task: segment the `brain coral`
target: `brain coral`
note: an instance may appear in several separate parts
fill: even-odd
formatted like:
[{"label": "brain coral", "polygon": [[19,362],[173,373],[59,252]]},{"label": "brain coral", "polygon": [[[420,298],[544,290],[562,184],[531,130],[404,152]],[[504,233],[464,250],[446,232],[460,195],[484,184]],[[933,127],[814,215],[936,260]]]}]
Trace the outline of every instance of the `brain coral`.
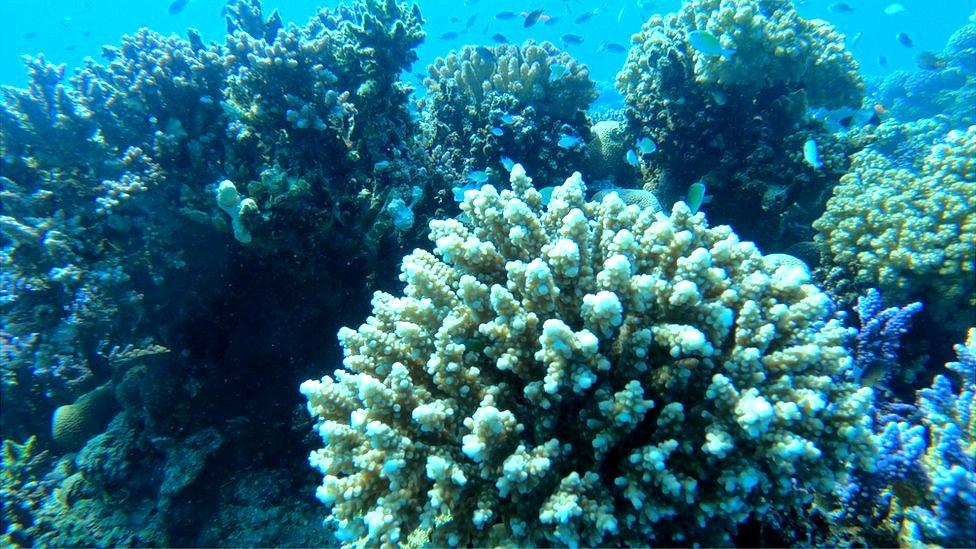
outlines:
[{"label": "brain coral", "polygon": [[921,297],[926,303],[926,309],[938,318],[958,317],[958,308],[974,306],[974,247],[976,243],[976,125],[963,131],[953,130],[932,147],[918,169],[898,166],[889,158],[868,148],[854,157],[851,172],[842,178],[822,217],[816,221],[817,239],[824,247],[825,259],[835,270],[834,276],[864,287],[876,286],[890,299],[904,303]]},{"label": "brain coral", "polygon": [[69,451],[79,450],[92,437],[101,431],[117,407],[113,391],[109,385],[103,385],[79,397],[74,403],[57,408],[52,417],[52,439],[59,448]]},{"label": "brain coral", "polygon": [[584,201],[584,186],[578,172],[554,191],[547,207],[519,164],[510,177],[512,190],[497,191],[491,184],[465,194],[462,218],[431,222],[434,253],[416,249],[402,264],[403,296],[375,293],[372,314],[357,330],[345,328],[338,335],[346,354],[342,369],[301,386],[325,444],[309,460],[325,477],[316,494],[329,508],[328,521],[346,544],[428,543],[432,545],[605,545],[661,543],[728,543],[736,525],[752,513],[786,509],[833,485],[851,461],[863,462],[871,450],[868,413],[873,392],[842,380],[852,361],[844,346],[847,330],[832,315],[832,302],[797,268],[766,269],[754,244],[739,241],[728,226],[707,227],[703,214],[692,215],[682,202],[669,215],[627,205],[613,192],[598,203]]}]

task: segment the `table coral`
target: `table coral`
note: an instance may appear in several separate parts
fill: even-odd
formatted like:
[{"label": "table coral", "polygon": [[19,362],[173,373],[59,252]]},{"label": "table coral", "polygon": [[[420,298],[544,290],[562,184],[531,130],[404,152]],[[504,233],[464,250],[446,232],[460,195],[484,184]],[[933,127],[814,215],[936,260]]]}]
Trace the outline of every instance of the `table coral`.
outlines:
[{"label": "table coral", "polygon": [[681,202],[668,215],[625,203],[613,192],[598,202],[584,202],[585,187],[578,172],[555,189],[546,207],[520,164],[511,173],[511,191],[488,186],[465,193],[462,218],[430,222],[434,253],[418,249],[406,257],[402,265],[403,295],[374,294],[372,315],[357,329],[342,328],[343,368],[300,386],[325,444],[309,460],[325,476],[316,496],[330,509],[327,520],[346,544],[384,545],[424,540],[434,545],[583,545],[729,543],[737,525],[752,513],[784,510],[808,501],[813,493],[829,491],[853,461],[869,467],[871,390],[844,380],[853,362],[844,345],[848,336],[828,297],[813,285],[804,269],[787,266],[768,271],[754,244],[740,241],[728,226],[708,227],[702,214],[693,215]]}]

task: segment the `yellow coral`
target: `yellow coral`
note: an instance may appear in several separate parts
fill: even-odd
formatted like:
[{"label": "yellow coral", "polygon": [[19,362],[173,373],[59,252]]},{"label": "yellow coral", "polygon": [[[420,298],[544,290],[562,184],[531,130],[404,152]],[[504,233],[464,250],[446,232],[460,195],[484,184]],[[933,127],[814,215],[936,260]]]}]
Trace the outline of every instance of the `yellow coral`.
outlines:
[{"label": "yellow coral", "polygon": [[959,307],[974,306],[974,248],[976,244],[976,125],[962,131],[955,130],[948,133],[943,141],[933,146],[918,171],[896,165],[883,155],[869,149],[854,156],[851,169],[835,189],[822,217],[814,223],[829,262],[843,269],[850,278],[861,285],[878,287],[889,298],[903,302],[916,297],[925,298],[927,308],[944,317],[955,314]]}]

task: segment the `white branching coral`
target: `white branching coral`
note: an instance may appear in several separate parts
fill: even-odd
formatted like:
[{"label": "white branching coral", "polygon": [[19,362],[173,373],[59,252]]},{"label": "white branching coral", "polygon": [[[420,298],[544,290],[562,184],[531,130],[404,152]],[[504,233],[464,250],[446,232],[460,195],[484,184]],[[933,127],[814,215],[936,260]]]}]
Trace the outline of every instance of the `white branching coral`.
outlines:
[{"label": "white branching coral", "polygon": [[373,546],[423,540],[434,545],[595,545],[727,542],[736,525],[752,513],[785,508],[832,486],[853,460],[866,461],[872,450],[869,421],[872,393],[842,380],[851,360],[843,344],[848,332],[832,314],[832,304],[801,269],[787,265],[770,272],[753,244],[739,241],[728,226],[710,228],[680,202],[669,215],[625,204],[615,193],[587,204],[578,172],[555,190],[546,206],[519,164],[512,170],[510,191],[487,186],[466,194],[461,218],[430,222],[434,254],[418,249],[404,259],[401,278],[407,284],[402,296],[375,293],[372,316],[356,330],[345,328],[339,334],[346,360],[333,374],[301,385],[325,444],[309,460],[325,476],[318,492],[342,541]]}]

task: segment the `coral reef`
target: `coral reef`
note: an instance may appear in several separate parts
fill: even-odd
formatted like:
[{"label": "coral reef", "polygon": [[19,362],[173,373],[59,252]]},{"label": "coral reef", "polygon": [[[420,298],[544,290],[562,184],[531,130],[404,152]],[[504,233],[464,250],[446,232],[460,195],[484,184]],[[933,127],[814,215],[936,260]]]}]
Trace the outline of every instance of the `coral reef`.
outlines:
[{"label": "coral reef", "polygon": [[[40,448],[60,453],[64,471],[51,484],[72,495],[69,504],[47,498],[17,543],[60,546],[193,545],[208,511],[208,498],[232,473],[208,464],[229,445],[252,458],[247,467],[270,467],[257,456],[299,457],[310,449],[291,425],[299,397],[285,380],[308,377],[295,372],[329,350],[317,336],[324,326],[338,326],[358,310],[341,305],[366,296],[364,288],[393,285],[396,266],[385,263],[385,254],[408,245],[421,232],[404,230],[402,210],[394,217],[387,205],[401,199],[422,227],[435,178],[426,176],[425,157],[408,109],[408,87],[399,80],[424,36],[419,9],[389,0],[362,0],[350,6],[321,10],[305,24],[284,26],[276,13],[266,17],[256,0],[240,0],[227,7],[228,37],[221,43],[205,44],[194,30],[181,39],[144,29],[103,50],[102,61],[91,60],[71,78],[43,58],[29,59],[30,83],[26,89],[3,88],[0,106],[0,308],[3,382],[2,435],[19,441],[36,432]],[[123,411],[102,435],[103,420],[65,437],[74,402],[94,388],[117,399]],[[287,483],[307,491],[310,473],[290,471]],[[255,405],[248,418],[235,417],[233,401]],[[325,546],[324,531],[303,538]],[[255,524],[241,537],[264,535]],[[311,502],[296,501],[290,507],[308,509]],[[308,301],[330,305],[309,311]]]},{"label": "coral reef", "polygon": [[872,97],[886,106],[890,115],[903,122],[927,118],[937,118],[951,121],[954,126],[967,126],[976,124],[976,113],[972,107],[976,99],[976,24],[969,23],[954,32],[941,53],[935,57],[936,65],[914,70],[897,70],[875,82],[869,82]]},{"label": "coral reef", "polygon": [[841,179],[822,217],[814,223],[817,241],[823,245],[825,263],[832,271],[828,278],[850,282],[855,288],[876,287],[895,304],[919,299],[926,304],[926,314],[932,315],[944,329],[961,333],[970,319],[960,318],[958,310],[971,310],[976,304],[974,273],[976,233],[976,125],[964,131],[952,130],[940,142],[931,147],[918,171],[896,166],[885,156],[869,149],[854,155],[851,172]]},{"label": "coral reef", "polygon": [[[634,36],[626,63],[617,77],[617,87],[626,98],[628,131],[633,139],[648,137],[658,146],[656,152],[640,157],[644,187],[658,192],[666,203],[681,199],[689,185],[703,179],[721,207],[711,213],[714,221],[733,224],[740,235],[757,242],[763,250],[785,250],[792,244],[813,239],[808,224],[819,215],[832,185],[847,168],[848,145],[808,117],[808,107],[860,107],[864,87],[851,54],[844,49],[843,37],[824,21],[802,19],[788,0],[697,0],[686,2],[676,14],[652,16]],[[816,142],[821,167],[811,167],[802,153],[808,140]],[[719,52],[703,46],[691,38],[705,35],[721,45]]]},{"label": "coral reef", "polygon": [[828,492],[853,462],[870,465],[872,390],[844,380],[853,362],[844,345],[848,332],[833,314],[831,299],[811,284],[805,270],[785,265],[769,272],[754,244],[740,241],[728,226],[707,227],[703,214],[692,215],[682,202],[667,215],[624,203],[615,192],[588,204],[578,172],[554,190],[547,207],[519,164],[511,171],[511,190],[497,191],[491,184],[465,194],[462,218],[430,222],[434,253],[416,249],[402,265],[403,295],[374,294],[372,315],[356,330],[345,328],[338,334],[346,356],[336,373],[301,385],[324,445],[309,460],[325,476],[316,496],[330,509],[327,519],[345,544],[519,545],[724,544],[748,516],[800,508],[815,494]]},{"label": "coral reef", "polygon": [[[586,111],[596,98],[595,86],[586,67],[552,44],[528,42],[521,45],[469,46],[438,60],[428,68],[424,84],[427,94],[420,102],[425,137],[430,145],[432,157],[442,175],[449,181],[464,181],[469,172],[485,170],[497,182],[504,182],[507,172],[501,169],[501,157],[510,157],[531,169],[542,186],[552,185],[569,175],[565,166],[581,164],[586,152],[586,142],[590,140],[590,125]],[[573,142],[569,145],[559,143],[561,136],[568,136]]]},{"label": "coral reef", "polygon": [[2,467],[0,467],[0,518],[2,518],[3,531],[0,540],[5,547],[27,547],[31,545],[31,533],[35,527],[37,514],[44,502],[53,492],[52,483],[39,481],[49,469],[52,461],[50,453],[41,449],[36,436],[32,436],[21,445],[9,439],[3,441]]}]

